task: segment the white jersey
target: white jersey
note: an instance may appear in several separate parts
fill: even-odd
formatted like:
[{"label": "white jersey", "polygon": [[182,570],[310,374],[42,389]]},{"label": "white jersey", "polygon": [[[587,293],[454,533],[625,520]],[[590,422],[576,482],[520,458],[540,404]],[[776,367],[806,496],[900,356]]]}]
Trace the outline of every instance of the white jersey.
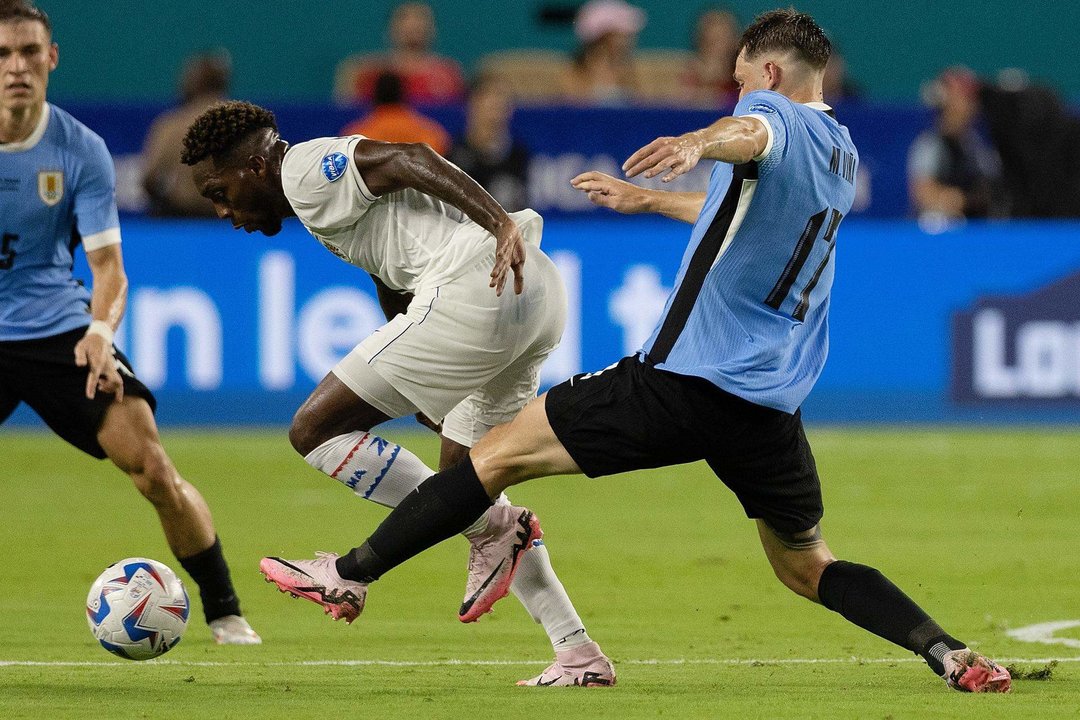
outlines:
[{"label": "white jersey", "polygon": [[[312,235],[338,257],[376,276],[391,289],[406,292],[438,286],[457,279],[487,259],[494,263],[495,238],[456,208],[436,198],[410,188],[376,197],[368,188],[353,160],[354,147],[364,136],[322,138],[293,145],[287,151],[281,165],[282,188],[294,211]],[[543,219],[531,209],[511,214],[528,242],[539,245]]]}]

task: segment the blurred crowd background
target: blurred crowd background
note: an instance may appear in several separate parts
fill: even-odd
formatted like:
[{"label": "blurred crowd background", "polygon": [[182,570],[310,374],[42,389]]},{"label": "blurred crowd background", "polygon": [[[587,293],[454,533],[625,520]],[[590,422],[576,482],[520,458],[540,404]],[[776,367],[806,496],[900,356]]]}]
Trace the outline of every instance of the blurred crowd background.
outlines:
[{"label": "blurred crowd background", "polygon": [[[683,224],[643,215],[626,218],[592,205],[568,180],[587,169],[618,175],[627,156],[654,138],[696,130],[733,111],[737,93],[731,78],[740,30],[777,0],[554,0],[308,1],[183,0],[175,3],[39,0],[52,18],[61,61],[50,82],[49,97],[103,137],[114,158],[131,288],[129,312],[117,337],[160,399],[163,423],[286,423],[315,382],[362,338],[384,322],[366,278],[308,239],[296,222],[272,239],[235,233],[224,222],[186,218],[212,215],[212,207],[196,193],[178,152],[188,124],[207,107],[228,98],[251,100],[274,110],[286,141],[358,132],[378,139],[425,142],[471,174],[509,210],[532,207],[545,217],[544,244],[568,286],[568,322],[562,345],[542,373],[545,386],[635,351],[656,323],[675,280],[687,233]],[[860,150],[855,206],[846,220],[830,317],[830,361],[806,407],[807,418],[833,422],[1077,422],[1080,414],[1080,174],[1080,64],[1069,62],[1080,3],[927,2],[800,0],[796,7],[815,16],[834,42],[824,94]],[[705,163],[664,188],[702,191],[712,167]]]},{"label": "blurred crowd background", "polygon": [[[92,120],[134,107],[132,118],[117,124],[127,146],[139,135],[139,157],[110,141],[118,158],[121,203],[125,210],[164,216],[207,215],[211,208],[196,195],[175,150],[187,124],[210,104],[234,96],[289,107],[294,140],[328,133],[360,133],[377,139],[426,142],[469,172],[511,210],[532,204],[542,211],[570,210],[546,184],[558,172],[574,173],[574,157],[616,164],[622,160],[604,142],[547,142],[538,127],[548,125],[542,110],[565,109],[563,134],[578,135],[585,125],[602,124],[608,133],[633,135],[634,110],[648,113],[660,134],[672,134],[731,110],[738,95],[731,77],[740,30],[770,3],[740,1],[723,4],[670,3],[663,0],[499,3],[482,0],[444,0],[432,2],[218,3],[200,0],[157,7],[153,13],[124,1],[101,4],[57,0],[49,4],[63,61],[53,83],[53,100],[98,107],[89,124],[110,139]],[[819,1],[800,4],[829,31],[835,47],[826,78],[825,100],[838,108],[864,154],[859,209],[872,216],[919,218],[925,228],[941,228],[968,218],[1080,216],[1080,122],[1068,102],[1080,96],[1080,66],[1047,59],[1067,57],[1067,33],[1047,32],[1080,20],[1080,6],[1031,7],[996,1],[942,5],[868,0],[858,5]],[[88,27],[109,28],[98,35],[75,30]],[[147,128],[137,118],[160,113]],[[515,123],[515,111],[533,114]],[[538,151],[549,160],[532,162]]]}]

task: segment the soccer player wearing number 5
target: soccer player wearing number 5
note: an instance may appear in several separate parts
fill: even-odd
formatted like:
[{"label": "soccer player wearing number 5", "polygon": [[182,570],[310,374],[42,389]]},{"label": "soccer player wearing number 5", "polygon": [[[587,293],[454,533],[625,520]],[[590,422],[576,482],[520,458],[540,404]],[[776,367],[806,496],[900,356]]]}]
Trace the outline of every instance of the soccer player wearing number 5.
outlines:
[{"label": "soccer player wearing number 5", "polygon": [[[160,444],[153,414],[154,396],[132,373],[125,357],[115,350],[111,339],[125,308],[127,285],[121,254],[112,160],[102,140],[67,113],[45,101],[49,74],[58,64],[58,47],[52,42],[50,21],[44,12],[21,0],[1,0],[0,5],[0,341],[0,424],[24,401],[62,438],[95,458],[107,458],[128,475],[158,513],[169,547],[199,586],[204,613],[218,644],[255,644],[261,641],[243,618],[206,502],[194,487],[181,478]],[[92,293],[72,276],[73,256],[82,243],[93,278]]]},{"label": "soccer player wearing number 5", "polygon": [[716,160],[706,194],[652,192],[598,173],[586,173],[572,181],[596,203],[623,212],[659,212],[695,225],[661,322],[640,352],[600,372],[574,377],[528,405],[510,424],[493,429],[461,464],[426,481],[389,516],[365,543],[342,556],[337,568],[354,593],[366,594],[367,585],[395,566],[475,520],[506,487],[540,476],[582,472],[592,477],[703,459],[736,495],[756,525],[765,553],[779,579],[793,591],[838,613],[855,624],[916,653],[953,688],[970,691],[1007,692],[1011,681],[1008,671],[953,638],[878,570],[835,558],[822,538],[819,523],[823,513],[819,478],[798,410],[824,365],[827,348],[827,318],[839,224],[852,205],[858,156],[848,133],[822,101],[822,76],[830,51],[829,41],[811,17],[789,9],[763,14],[743,33],[735,73],[741,96],[734,115],[687,135],[657,139],[631,156],[623,168],[629,176],[674,178],[704,160]]}]

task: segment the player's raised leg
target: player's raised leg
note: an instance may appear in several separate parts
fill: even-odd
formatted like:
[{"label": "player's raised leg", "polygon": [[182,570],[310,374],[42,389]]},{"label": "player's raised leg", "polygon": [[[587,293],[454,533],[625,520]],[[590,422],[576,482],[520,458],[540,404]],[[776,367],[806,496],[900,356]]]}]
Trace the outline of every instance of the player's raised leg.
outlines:
[{"label": "player's raised leg", "polygon": [[840,614],[851,622],[922,657],[930,668],[954,689],[971,692],[1008,692],[1012,683],[1009,672],[989,659],[968,649],[965,643],[952,637],[920,607],[879,571],[868,566],[836,559],[823,541],[818,525],[801,533],[777,533],[760,518],[757,523],[762,546],[779,580],[791,590]]},{"label": "player's raised leg", "polygon": [[[357,495],[393,508],[435,473],[406,448],[383,439],[373,433],[348,429],[374,426],[394,416],[407,415],[416,409],[373,371],[358,377],[360,369],[353,369],[347,386],[335,372],[328,375],[296,413],[290,432],[291,442],[310,464],[353,490]],[[520,566],[516,560],[503,564],[502,558],[521,554],[534,534],[532,512],[505,503],[492,507],[462,532],[471,542],[469,587],[462,615],[474,610],[475,619],[511,587],[512,575],[507,569]],[[550,565],[546,550],[542,546],[529,568],[518,595],[532,616],[544,626],[558,654],[575,650],[575,662],[567,656],[567,667],[582,666],[581,656],[589,655],[589,665],[582,671],[600,677],[599,664],[608,669],[606,677],[613,678],[609,663],[585,631],[584,626]],[[359,589],[326,567],[326,554],[319,560],[287,560],[268,558],[260,565],[265,575],[280,588],[323,605],[337,617],[354,618],[362,604],[342,602],[336,599],[361,596]],[[443,459],[446,463],[465,456],[469,448],[444,438]],[[355,388],[382,407],[377,408],[355,392]]]},{"label": "player's raised leg", "polygon": [[[491,507],[494,501],[507,487],[534,477],[580,472],[577,465],[563,447],[549,425],[545,411],[546,394],[530,402],[510,423],[495,428],[485,436],[460,464],[425,481],[396,507],[365,543],[338,559],[338,569],[343,577],[369,584],[394,567],[426,549],[466,529]],[[512,563],[509,572],[511,578],[518,567]]]},{"label": "player's raised leg", "polygon": [[98,434],[98,441],[112,462],[131,477],[136,487],[151,503],[157,512],[170,549],[198,586],[206,620],[219,644],[257,644],[262,641],[243,617],[207,504],[197,489],[181,477],[161,444],[150,407],[144,399],[129,396],[122,402],[113,402],[107,411]]},{"label": "player's raised leg", "polygon": [[[289,434],[291,443],[310,465],[350,488],[360,497],[394,508],[434,471],[410,451],[367,430],[387,420],[415,413],[417,409],[364,362],[358,362],[350,371],[340,366],[324,378],[296,413]],[[362,611],[365,585],[337,573],[336,555],[321,552],[316,560],[287,560],[276,557],[263,558],[259,565],[262,573],[282,591],[320,604],[328,614],[351,623]],[[349,379],[348,385],[339,374]]]}]

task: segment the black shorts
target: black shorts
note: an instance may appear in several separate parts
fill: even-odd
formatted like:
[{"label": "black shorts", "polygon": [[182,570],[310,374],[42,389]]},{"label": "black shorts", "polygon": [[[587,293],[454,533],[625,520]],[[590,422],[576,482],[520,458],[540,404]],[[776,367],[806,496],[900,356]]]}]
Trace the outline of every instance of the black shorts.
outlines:
[{"label": "black shorts", "polygon": [[566,450],[586,475],[593,477],[704,460],[738,498],[749,518],[761,518],[777,532],[788,534],[812,529],[823,515],[819,476],[798,412],[793,415],[746,401],[722,390],[702,378],[658,370],[632,356],[601,372],[579,375],[550,389],[546,398],[546,411],[551,427]]},{"label": "black shorts", "polygon": [[[29,405],[57,435],[86,453],[100,459],[107,455],[96,440],[106,411],[114,399],[114,395],[98,392],[93,400],[86,398],[85,391],[88,369],[75,364],[74,347],[85,334],[85,327],[42,339],[0,342],[0,423],[7,419],[21,401]],[[151,391],[130,371],[130,363],[122,353],[115,351],[116,358],[121,364],[120,373],[123,380],[125,397],[140,397],[147,401],[153,411],[157,406]]]}]

